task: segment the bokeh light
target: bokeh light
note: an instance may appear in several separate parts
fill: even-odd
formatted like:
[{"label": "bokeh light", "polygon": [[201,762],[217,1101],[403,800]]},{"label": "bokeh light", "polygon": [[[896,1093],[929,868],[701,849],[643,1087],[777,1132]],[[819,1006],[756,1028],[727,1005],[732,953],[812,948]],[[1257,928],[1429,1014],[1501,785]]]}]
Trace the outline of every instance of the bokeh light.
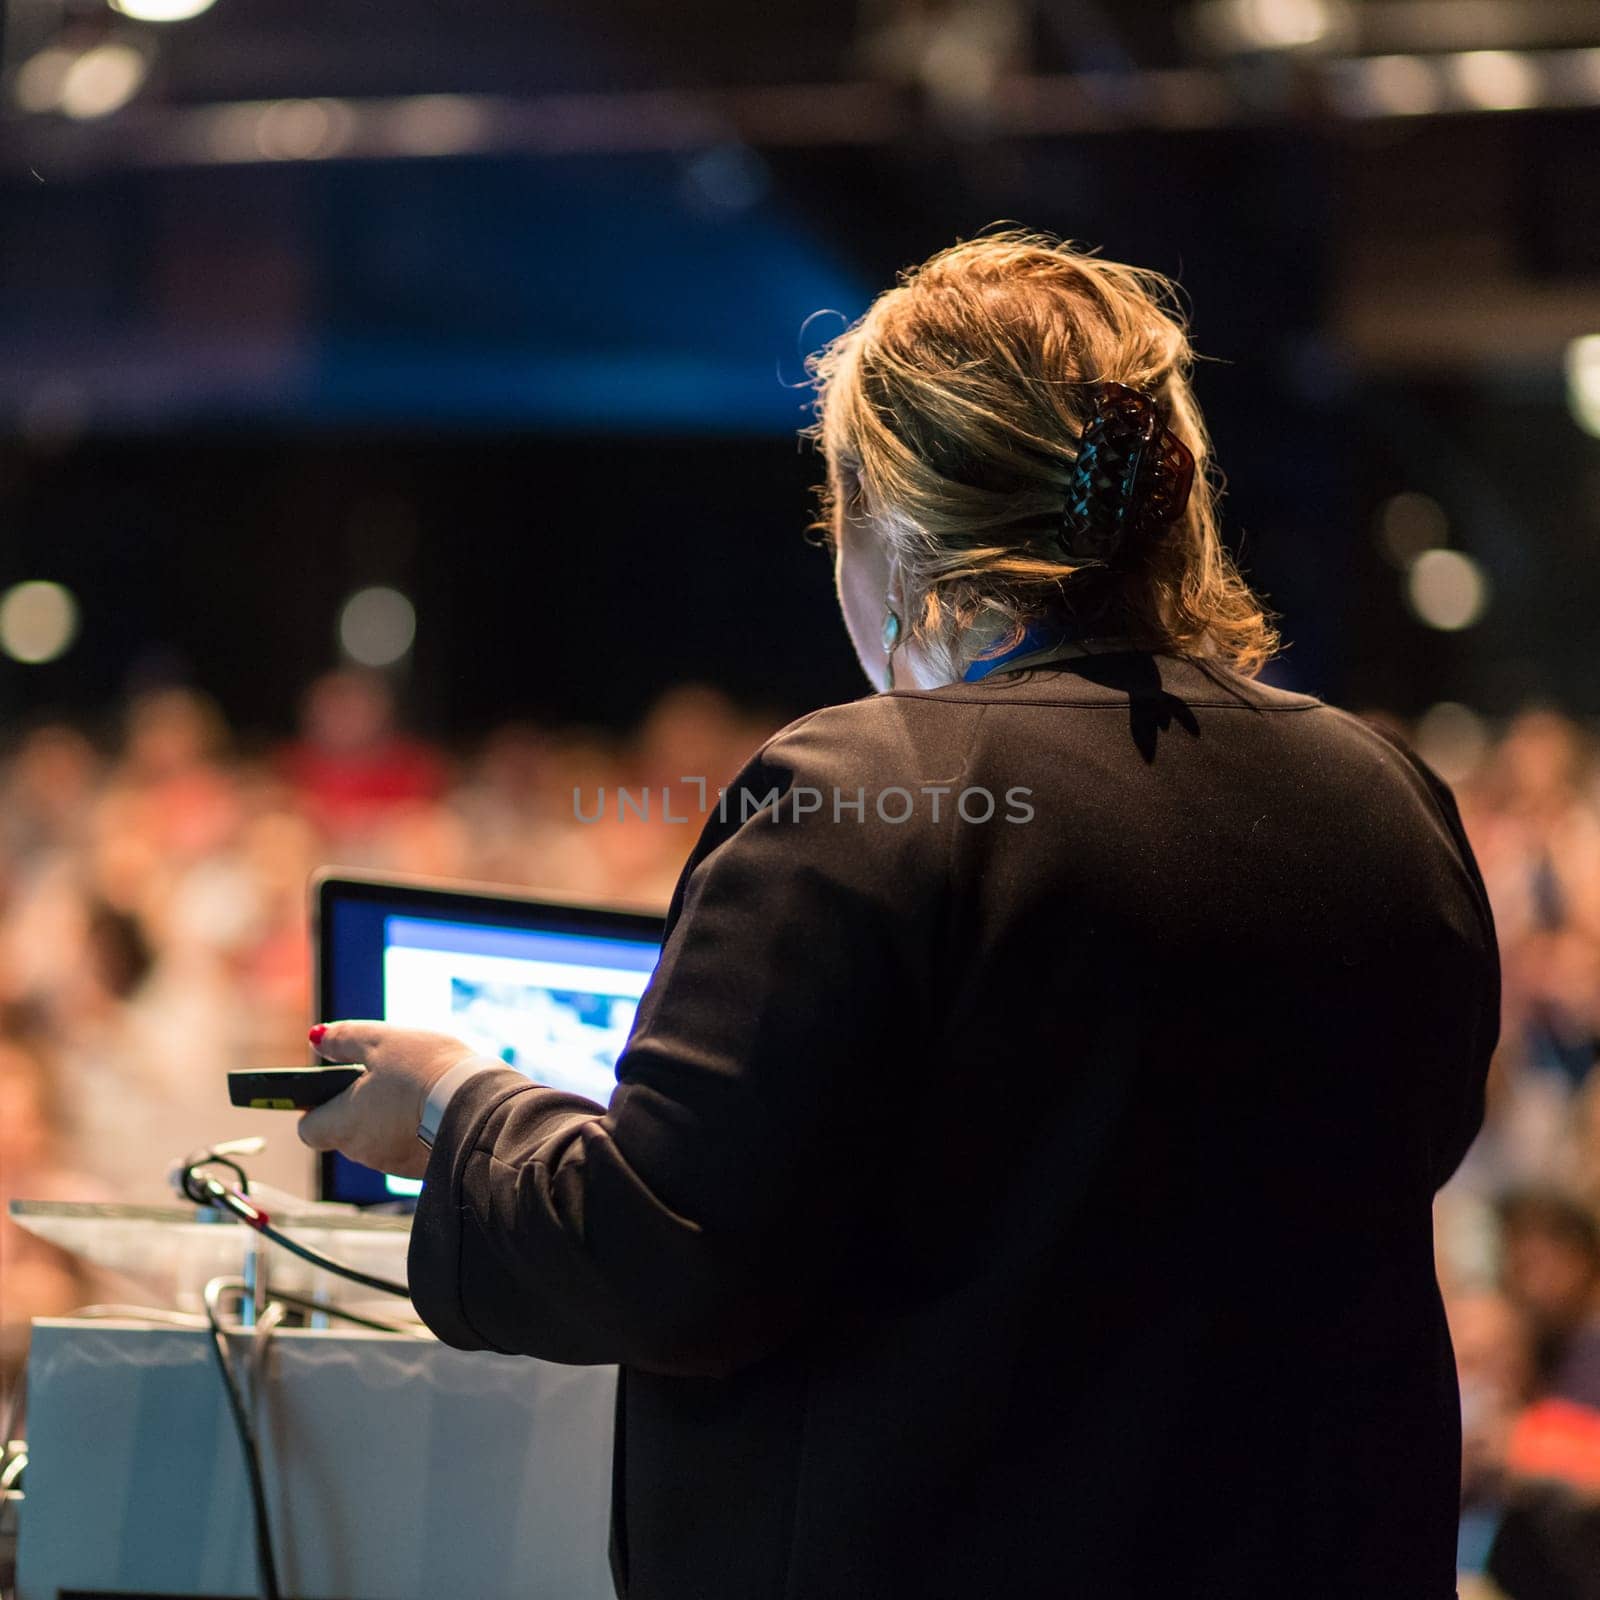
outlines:
[{"label": "bokeh light", "polygon": [[728,143],[713,147],[691,159],[684,172],[685,197],[699,209],[709,212],[735,212],[755,206],[765,198],[770,187],[770,172],[759,154],[740,143]]},{"label": "bokeh light", "polygon": [[207,11],[215,4],[215,0],[107,0],[113,9],[129,17],[142,21],[162,23],[188,20]]},{"label": "bokeh light", "polygon": [[1486,611],[1490,596],[1489,582],[1480,564],[1467,554],[1456,550],[1434,549],[1422,553],[1409,569],[1406,579],[1406,594],[1414,614],[1427,626],[1444,631],[1458,631],[1474,625]]},{"label": "bokeh light", "polygon": [[53,46],[40,51],[28,59],[16,72],[12,90],[17,105],[25,112],[40,113],[56,110],[60,103],[62,88],[68,73],[79,58],[78,52],[63,47]]},{"label": "bokeh light", "polygon": [[148,71],[148,63],[143,52],[131,45],[112,41],[98,45],[79,56],[66,71],[60,85],[59,109],[69,117],[80,120],[90,120],[110,115],[131,101],[143,84]]},{"label": "bokeh light", "polygon": [[70,591],[56,582],[34,580],[17,584],[0,596],[0,650],[13,659],[28,664],[40,664],[59,658],[72,643],[78,629],[78,605]]},{"label": "bokeh light", "polygon": [[468,96],[439,94],[411,96],[394,103],[387,120],[386,130],[390,146],[399,153],[423,156],[451,155],[475,149],[487,135],[489,120],[486,111]]},{"label": "bokeh light", "polygon": [[413,644],[416,627],[415,611],[411,601],[397,589],[385,586],[374,586],[357,591],[345,603],[339,615],[338,635],[341,648],[351,660],[368,667],[384,667],[394,664],[405,656]]},{"label": "bokeh light", "polygon": [[1427,494],[1409,491],[1393,495],[1380,506],[1375,523],[1375,533],[1379,549],[1393,565],[1405,571],[1425,551],[1444,545],[1448,537],[1448,520],[1442,506]]},{"label": "bokeh light", "polygon": [[1588,433],[1600,437],[1600,333],[1576,338],[1568,347],[1565,361],[1569,405],[1574,419]]},{"label": "bokeh light", "polygon": [[354,114],[344,102],[331,99],[278,100],[261,110],[255,129],[255,143],[258,154],[270,160],[308,160],[337,154],[348,144],[354,128]]},{"label": "bokeh light", "polygon": [[1443,87],[1438,70],[1431,62],[1410,55],[1390,55],[1370,58],[1364,63],[1359,83],[1359,97],[1369,112],[1381,115],[1421,115],[1437,110],[1443,102]]},{"label": "bokeh light", "polygon": [[1513,51],[1481,50],[1462,53],[1452,58],[1451,71],[1456,88],[1466,102],[1478,110],[1507,110],[1522,109],[1537,104],[1542,96],[1539,73],[1526,56]]},{"label": "bokeh light", "polygon": [[1338,9],[1333,0],[1237,0],[1228,7],[1234,30],[1242,43],[1261,49],[1293,49],[1317,43],[1325,39],[1335,27]]}]

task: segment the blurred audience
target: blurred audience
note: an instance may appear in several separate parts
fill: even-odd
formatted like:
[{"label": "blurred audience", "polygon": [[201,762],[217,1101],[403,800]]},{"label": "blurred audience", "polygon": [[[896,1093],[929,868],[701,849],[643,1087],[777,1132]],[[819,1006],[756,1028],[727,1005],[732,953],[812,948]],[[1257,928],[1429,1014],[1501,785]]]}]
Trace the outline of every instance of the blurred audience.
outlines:
[{"label": "blurred audience", "polygon": [[334,843],[359,843],[396,810],[436,805],[448,785],[448,768],[440,752],[396,729],[393,696],[386,681],[377,672],[348,670],[327,675],[313,683],[302,705],[302,736],[282,752],[280,763],[298,809]]},{"label": "blurred audience", "polygon": [[1503,1032],[1490,1077],[1485,1129],[1438,1204],[1437,1247],[1462,1389],[1464,1455],[1461,1566],[1491,1593],[1512,1600],[1573,1600],[1600,1594],[1600,1075],[1593,1070],[1600,1031],[1600,773],[1593,736],[1581,724],[1546,707],[1517,716],[1465,771],[1449,773],[1494,907],[1504,971]]},{"label": "blurred audience", "polygon": [[1600,1224],[1582,1205],[1557,1191],[1523,1190],[1506,1195],[1499,1204],[1502,1290],[1526,1319],[1531,1332],[1541,1392],[1592,1407],[1600,1417]]},{"label": "blurred audience", "polygon": [[12,1220],[8,1209],[12,1200],[48,1201],[105,1199],[94,1179],[72,1171],[63,1161],[59,1143],[60,1119],[54,1080],[46,1062],[18,1037],[0,1041],[0,1310],[0,1393],[16,1378],[25,1358],[29,1318],[62,1315],[81,1304],[93,1278],[73,1257],[25,1231]]}]

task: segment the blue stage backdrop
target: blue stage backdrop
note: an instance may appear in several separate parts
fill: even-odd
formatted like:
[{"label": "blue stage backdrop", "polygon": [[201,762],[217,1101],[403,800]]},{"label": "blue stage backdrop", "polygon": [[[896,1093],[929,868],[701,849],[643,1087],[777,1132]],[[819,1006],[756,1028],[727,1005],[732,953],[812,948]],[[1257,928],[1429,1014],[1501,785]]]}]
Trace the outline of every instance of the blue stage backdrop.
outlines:
[{"label": "blue stage backdrop", "polygon": [[93,432],[228,424],[641,432],[788,433],[804,421],[803,352],[840,326],[839,316],[806,321],[824,307],[853,318],[869,300],[868,285],[774,199],[763,158],[740,146],[710,146],[694,153],[123,172],[83,183],[8,182],[0,215],[0,405],[25,434],[64,425]]}]

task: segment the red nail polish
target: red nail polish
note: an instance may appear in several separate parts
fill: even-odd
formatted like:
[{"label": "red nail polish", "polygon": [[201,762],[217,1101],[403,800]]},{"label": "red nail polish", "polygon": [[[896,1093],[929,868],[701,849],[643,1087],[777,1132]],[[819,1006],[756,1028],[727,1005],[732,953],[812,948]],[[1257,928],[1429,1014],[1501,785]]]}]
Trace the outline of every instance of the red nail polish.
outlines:
[{"label": "red nail polish", "polygon": [[320,1044],[327,1031],[327,1025],[318,1024],[309,1029],[309,1038],[312,1045],[316,1046]]}]

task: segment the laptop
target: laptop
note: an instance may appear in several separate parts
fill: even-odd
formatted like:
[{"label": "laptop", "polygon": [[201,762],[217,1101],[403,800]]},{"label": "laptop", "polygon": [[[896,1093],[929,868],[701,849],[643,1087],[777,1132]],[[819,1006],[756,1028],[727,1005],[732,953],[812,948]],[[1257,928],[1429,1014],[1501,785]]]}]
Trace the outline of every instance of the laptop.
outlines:
[{"label": "laptop", "polygon": [[[372,1018],[450,1034],[545,1085],[577,1093],[604,1107],[615,1087],[615,1063],[631,1031],[637,1006],[661,953],[663,918],[640,910],[558,902],[493,887],[342,873],[321,874],[313,882],[315,1013],[319,1020]],[[320,1158],[319,1194],[326,1200],[365,1204],[414,1201],[422,1182],[379,1173],[332,1152]]]}]

